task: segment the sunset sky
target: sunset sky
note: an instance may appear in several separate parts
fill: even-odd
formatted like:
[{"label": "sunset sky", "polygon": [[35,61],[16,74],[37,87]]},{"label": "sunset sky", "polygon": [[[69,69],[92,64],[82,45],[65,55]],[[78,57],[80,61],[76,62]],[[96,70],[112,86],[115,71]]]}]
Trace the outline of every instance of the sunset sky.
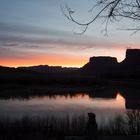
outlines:
[{"label": "sunset sky", "polygon": [[[39,64],[48,65],[58,65],[70,67],[80,67],[88,62],[89,57],[96,56],[112,56],[117,57],[119,62],[124,59],[125,55],[125,50],[128,48],[140,48],[140,36],[139,31],[137,34],[131,35],[132,32],[128,31],[120,30],[125,28],[127,26],[135,26],[132,22],[128,20],[124,20],[120,22],[109,23],[108,30],[108,36],[105,36],[103,31],[105,26],[102,20],[98,20],[89,27],[87,31],[83,35],[79,35],[75,34],[82,30],[82,28],[67,20],[65,16],[63,15],[60,6],[64,7],[66,4],[70,7],[75,11],[74,15],[79,21],[84,22],[88,21],[92,16],[93,14],[89,12],[89,11],[94,3],[94,0],[0,0],[0,65],[16,67],[18,66],[41,65]],[[94,13],[98,12],[96,10]]]}]

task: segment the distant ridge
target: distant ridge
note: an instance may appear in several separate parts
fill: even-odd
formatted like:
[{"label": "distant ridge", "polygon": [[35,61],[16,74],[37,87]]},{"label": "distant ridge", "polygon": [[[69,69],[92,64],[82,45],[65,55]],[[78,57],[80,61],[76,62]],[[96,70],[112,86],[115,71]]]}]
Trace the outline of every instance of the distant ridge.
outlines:
[{"label": "distant ridge", "polygon": [[41,73],[58,73],[69,72],[77,70],[79,68],[70,68],[72,67],[68,68],[64,67],[64,68],[61,66],[55,66],[41,65],[37,65],[39,66],[35,66],[23,67],[18,67],[18,69],[24,70],[28,70]]},{"label": "distant ridge", "polygon": [[140,66],[140,49],[127,49],[126,51],[126,55],[125,59],[121,62],[121,64],[125,65],[129,65],[133,66],[131,65],[136,66]]},{"label": "distant ridge", "polygon": [[140,78],[140,49],[127,49],[126,52],[126,56],[124,60],[122,62],[118,63],[116,58],[114,57],[106,56],[92,57],[90,58],[88,63],[86,64],[81,68],[64,68],[60,66],[56,66],[40,65],[36,66],[22,67],[14,68],[4,67],[0,66],[0,75],[8,73],[8,75],[14,73],[12,77],[15,75],[17,76],[17,74],[20,75],[29,73],[33,75],[33,74],[37,73],[42,74],[52,74],[54,77],[60,75],[61,73],[61,77],[67,76],[71,77],[72,76],[83,76],[87,75],[94,77],[107,77],[105,78],[112,77],[123,77],[136,78],[136,77]]},{"label": "distant ridge", "polygon": [[126,52],[126,58],[120,63],[118,63],[116,58],[115,57],[111,57],[107,56],[91,57],[88,63],[83,66],[80,70],[80,72],[90,74],[97,76],[110,75],[128,75],[133,76],[140,75],[140,49],[127,49]]}]

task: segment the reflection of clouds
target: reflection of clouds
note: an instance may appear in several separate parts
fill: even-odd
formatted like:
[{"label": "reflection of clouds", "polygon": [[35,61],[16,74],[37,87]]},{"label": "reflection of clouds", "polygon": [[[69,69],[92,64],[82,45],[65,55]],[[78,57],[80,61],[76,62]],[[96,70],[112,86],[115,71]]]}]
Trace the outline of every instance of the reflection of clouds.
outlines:
[{"label": "reflection of clouds", "polygon": [[118,105],[123,106],[124,106],[125,109],[125,99],[119,92],[116,97],[116,101]]},{"label": "reflection of clouds", "polygon": [[1,43],[0,46],[11,47],[19,46],[18,45],[18,43]]},{"label": "reflection of clouds", "polygon": [[35,114],[36,115],[43,116],[49,114],[49,115],[53,114],[52,115],[60,116],[66,114],[72,115],[73,114],[77,115],[82,114],[86,114],[89,112],[95,112],[99,120],[100,117],[100,121],[102,117],[111,117],[121,113],[125,112],[125,101],[122,96],[118,94],[116,98],[117,99],[108,99],[100,98],[102,99],[96,98],[92,99],[87,95],[89,94],[76,94],[78,95],[72,97],[71,99],[71,96],[64,97],[66,96],[55,96],[55,98],[51,98],[48,96],[31,98],[28,100],[17,100],[19,99],[11,100],[0,100],[0,114],[5,114],[14,116],[16,114],[20,115],[22,114],[31,116]]},{"label": "reflection of clouds", "polygon": [[118,93],[115,99],[109,99],[105,98],[107,99],[100,98],[96,98],[90,99],[94,102],[94,106],[100,108],[102,110],[106,109],[109,110],[114,110],[112,109],[119,110],[124,110],[125,108],[125,99],[119,94]]}]

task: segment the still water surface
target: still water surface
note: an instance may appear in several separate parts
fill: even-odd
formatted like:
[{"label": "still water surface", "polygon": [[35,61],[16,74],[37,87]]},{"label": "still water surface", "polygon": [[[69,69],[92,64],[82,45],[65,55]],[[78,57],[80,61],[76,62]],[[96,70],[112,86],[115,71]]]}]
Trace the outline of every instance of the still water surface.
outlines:
[{"label": "still water surface", "polygon": [[75,115],[87,115],[88,112],[93,112],[95,113],[97,117],[97,121],[100,122],[104,120],[109,119],[116,116],[117,115],[124,115],[126,111],[125,106],[125,99],[121,96],[120,92],[116,94],[116,98],[98,98],[90,97],[89,94],[83,93],[78,93],[72,96],[66,95],[68,96],[60,95],[56,95],[51,97],[49,96],[35,97],[31,97],[28,99],[7,99],[9,100],[0,99],[0,116],[4,116],[17,117],[27,116],[31,117],[34,116],[38,116],[42,117],[54,115],[54,116],[61,117]]}]

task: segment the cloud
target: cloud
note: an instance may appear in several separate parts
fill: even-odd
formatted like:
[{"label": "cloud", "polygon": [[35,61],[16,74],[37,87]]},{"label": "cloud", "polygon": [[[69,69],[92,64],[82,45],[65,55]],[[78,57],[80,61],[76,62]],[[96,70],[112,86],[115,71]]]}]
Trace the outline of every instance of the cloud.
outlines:
[{"label": "cloud", "polygon": [[123,45],[117,46],[117,45],[112,43],[96,42],[90,42],[83,40],[75,40],[75,41],[68,39],[68,40],[64,38],[65,39],[46,38],[28,38],[20,36],[14,37],[16,36],[0,36],[0,58],[2,57],[9,58],[13,57],[18,58],[22,58],[32,56],[44,55],[53,54],[60,55],[60,54],[64,55],[68,54],[69,55],[90,55],[88,56],[93,55],[92,52],[94,53],[95,51],[106,49],[117,48],[115,47],[121,48],[122,46]]},{"label": "cloud", "polygon": [[48,37],[44,38],[30,37],[20,36],[0,35],[0,47],[3,46],[9,46],[13,47],[18,45],[16,44],[33,44],[29,46],[36,48],[34,47],[38,47],[42,45],[43,45],[49,48],[61,48],[62,46],[80,49],[81,50],[93,48],[98,48],[103,47],[110,48],[116,46],[121,46],[124,44],[117,44],[112,42],[96,41],[92,41],[87,39],[83,40],[82,38],[75,39],[75,40],[72,38],[59,38]]},{"label": "cloud", "polygon": [[18,45],[18,43],[1,43],[0,46],[11,47],[19,46]]},{"label": "cloud", "polygon": [[84,35],[75,35],[69,32],[51,29],[38,27],[27,25],[18,25],[8,24],[0,22],[0,31],[1,29],[0,36],[0,43],[6,44],[7,45],[8,44],[14,47],[18,43],[22,44],[26,43],[31,44],[28,46],[31,46],[35,48],[35,46],[38,47],[44,44],[46,47],[55,48],[61,48],[62,46],[69,47],[70,47],[81,50],[95,48],[102,48],[102,47],[106,48],[110,48],[115,46],[119,46],[117,47],[124,45],[124,43],[119,43],[113,42],[110,40],[102,40],[98,38]]},{"label": "cloud", "polygon": [[16,33],[31,35],[31,34],[37,36],[48,36],[46,35],[53,36],[61,36],[59,35],[68,36],[66,35],[70,36],[72,34],[64,31],[56,30],[43,27],[45,28],[43,28],[38,26],[24,25],[17,25],[4,23],[0,22],[0,30],[1,32],[6,34],[7,33],[13,33],[18,34]]},{"label": "cloud", "polygon": [[69,55],[82,56],[80,55],[87,56],[91,56],[96,52],[100,50],[111,49],[118,48],[116,49],[126,48],[126,45],[109,41],[101,41],[100,39],[92,37],[92,38],[88,36],[84,35],[82,36],[76,35],[61,31],[58,30],[48,29],[39,28],[31,26],[19,25],[18,26],[1,23],[0,24],[0,30],[2,30],[2,32],[0,32],[0,58],[27,58],[31,56],[47,55],[51,54],[58,55]]}]

